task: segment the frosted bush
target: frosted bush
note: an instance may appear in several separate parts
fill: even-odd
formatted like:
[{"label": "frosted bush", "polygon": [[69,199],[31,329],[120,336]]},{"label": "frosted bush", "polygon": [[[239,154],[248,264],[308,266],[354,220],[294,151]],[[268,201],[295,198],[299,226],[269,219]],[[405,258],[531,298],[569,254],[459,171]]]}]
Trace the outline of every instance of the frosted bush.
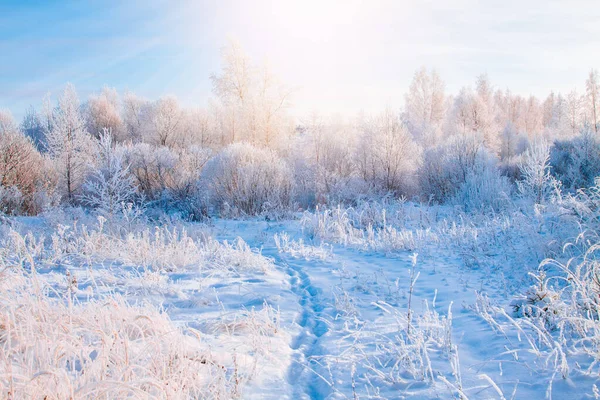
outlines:
[{"label": "frosted bush", "polygon": [[449,138],[443,145],[425,150],[423,163],[419,173],[422,195],[427,198],[440,202],[444,202],[451,199],[466,182],[469,176],[482,168],[482,163],[488,162],[489,157],[485,156],[482,139],[479,135],[461,136],[457,135]]},{"label": "frosted bush", "polygon": [[215,204],[222,209],[224,205],[238,209],[243,213],[249,215],[257,215],[264,211],[275,210],[283,210],[291,207],[292,193],[292,173],[288,166],[271,150],[258,148],[246,143],[236,143],[227,147],[207,164],[202,175],[208,186],[211,197]]},{"label": "frosted bush", "polygon": [[332,257],[332,248],[323,242],[318,246],[312,246],[304,243],[303,239],[299,239],[298,241],[293,240],[284,232],[280,234],[275,234],[273,238],[276,246],[279,252],[282,253],[288,254],[292,257],[297,258],[302,258],[306,260],[325,260]]},{"label": "frosted bush", "polygon": [[512,190],[511,184],[506,177],[501,176],[491,156],[485,152],[480,152],[472,170],[468,171],[464,181],[453,198],[453,203],[464,207],[465,211],[488,210],[499,211],[505,208],[509,203]]},{"label": "frosted bush", "polygon": [[97,213],[112,221],[116,215],[123,213],[126,204],[132,204],[136,194],[136,189],[133,178],[129,173],[129,165],[124,165],[123,156],[123,149],[114,147],[112,134],[109,130],[104,130],[96,144],[96,149],[97,165],[87,179],[83,186],[83,193],[79,199],[86,205],[96,210]]},{"label": "frosted bush", "polygon": [[535,203],[540,204],[560,192],[560,183],[550,174],[550,148],[547,142],[542,141],[533,144],[524,154],[523,158],[519,166],[522,179],[517,182],[517,186],[521,194],[532,199]]},{"label": "frosted bush", "polygon": [[190,329],[186,332],[172,323],[166,314],[155,307],[147,305],[130,305],[117,296],[81,304],[74,301],[71,293],[76,290],[77,283],[72,280],[64,298],[52,298],[42,293],[35,280],[22,274],[4,274],[0,277],[0,340],[4,362],[0,363],[0,393],[8,398],[17,399],[42,398],[48,399],[119,398],[137,397],[142,398],[226,398],[239,388],[227,373],[227,366],[214,359],[208,347],[202,342],[200,333]]},{"label": "frosted bush", "polygon": [[563,187],[572,191],[582,188],[588,187],[594,184],[594,178],[600,174],[600,144],[594,133],[590,126],[585,126],[577,137],[570,140],[555,141],[550,150],[550,156],[549,163],[551,167],[551,174],[561,182]]}]

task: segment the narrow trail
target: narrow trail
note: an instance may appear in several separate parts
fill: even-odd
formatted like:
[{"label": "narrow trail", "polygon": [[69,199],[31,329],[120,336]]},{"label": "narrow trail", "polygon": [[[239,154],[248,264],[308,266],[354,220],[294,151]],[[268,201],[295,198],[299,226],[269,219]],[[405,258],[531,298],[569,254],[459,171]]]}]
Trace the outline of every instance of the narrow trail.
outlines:
[{"label": "narrow trail", "polygon": [[319,339],[328,332],[328,325],[323,321],[322,313],[325,307],[322,290],[314,285],[305,270],[306,262],[302,260],[283,260],[278,253],[277,248],[263,248],[263,254],[274,259],[277,267],[285,271],[290,277],[291,290],[296,294],[299,300],[300,312],[296,321],[300,328],[300,332],[292,341],[290,346],[294,352],[292,363],[288,372],[288,381],[294,389],[294,398],[315,400],[326,398],[330,391],[328,386],[319,375],[319,365],[315,357],[325,354]]},{"label": "narrow trail", "polygon": [[[289,344],[292,358],[286,377],[293,399],[315,400],[319,399],[352,397],[354,389],[349,386],[354,365],[362,369],[356,379],[361,379],[368,371],[364,365],[367,354],[379,354],[382,368],[389,368],[384,348],[374,347],[374,341],[367,337],[367,348],[358,342],[359,353],[352,353],[352,336],[360,330],[374,337],[381,338],[381,343],[394,345],[393,335],[388,332],[393,322],[375,304],[382,300],[403,316],[407,309],[412,252],[391,255],[367,252],[334,244],[332,257],[326,260],[297,258],[285,253],[280,254],[273,240],[273,234],[286,231],[295,238],[303,237],[294,226],[273,223],[260,226],[243,223],[237,225],[228,238],[239,235],[252,247],[261,249],[263,255],[272,259],[276,268],[287,275],[290,290],[297,299],[296,317],[288,326],[294,334]],[[475,292],[483,290],[499,290],[490,286],[484,270],[464,268],[460,255],[453,251],[427,251],[418,257],[416,267],[420,275],[412,295],[412,310],[417,314],[423,313],[426,307],[432,307],[441,316],[446,316],[451,308],[453,317],[451,335],[460,358],[459,370],[463,380],[459,384],[477,391],[485,391],[486,398],[496,398],[497,394],[481,383],[480,373],[489,374],[508,394],[523,377],[533,379],[528,370],[503,369],[502,364],[512,365],[509,356],[496,357],[507,351],[505,339],[494,332],[490,326],[468,308],[475,303]],[[434,381],[420,381],[403,372],[398,382],[390,383],[383,378],[377,385],[381,398],[442,397],[453,395],[437,377],[442,374],[450,380],[454,379],[450,361],[443,350],[431,345],[429,349],[431,357],[435,357],[433,369],[438,369]],[[522,344],[514,343],[520,351],[526,351]],[[364,390],[365,380],[357,390]],[[347,304],[338,303],[341,297]]]},{"label": "narrow trail", "polygon": [[317,357],[328,354],[321,344],[321,339],[329,330],[323,314],[326,306],[322,288],[316,286],[312,281],[306,268],[310,265],[306,260],[282,257],[273,241],[273,234],[278,231],[273,229],[273,224],[264,224],[259,230],[244,223],[237,224],[237,229],[225,230],[217,236],[219,240],[232,240],[239,236],[253,248],[260,248],[262,255],[272,259],[276,268],[285,273],[289,278],[290,289],[296,296],[298,300],[298,313],[294,323],[298,325],[298,334],[291,340],[290,347],[293,352],[291,364],[287,373],[288,384],[293,388],[293,399],[310,400],[317,400],[326,398],[331,392],[330,386],[321,376],[320,367]]}]

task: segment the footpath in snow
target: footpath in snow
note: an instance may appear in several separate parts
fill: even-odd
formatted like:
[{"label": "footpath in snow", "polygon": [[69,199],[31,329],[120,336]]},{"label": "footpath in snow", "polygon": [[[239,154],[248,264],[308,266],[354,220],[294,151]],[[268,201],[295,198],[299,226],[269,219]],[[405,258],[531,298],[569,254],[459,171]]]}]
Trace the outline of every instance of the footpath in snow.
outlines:
[{"label": "footpath in snow", "polygon": [[[553,374],[546,360],[534,351],[526,338],[504,333],[485,320],[477,310],[486,306],[486,298],[503,299],[506,291],[483,270],[467,269],[461,256],[445,250],[427,249],[421,254],[407,251],[388,254],[373,252],[328,243],[308,244],[297,222],[279,223],[264,223],[253,221],[223,221],[215,228],[217,237],[230,240],[237,234],[254,247],[260,248],[263,255],[274,260],[276,268],[287,275],[290,289],[298,299],[293,321],[284,321],[283,326],[290,331],[292,356],[286,377],[290,390],[290,398],[310,399],[379,398],[545,398],[549,381]],[[566,379],[556,379],[550,396],[562,399],[571,392],[573,383]],[[257,398],[268,393],[256,388]]]}]

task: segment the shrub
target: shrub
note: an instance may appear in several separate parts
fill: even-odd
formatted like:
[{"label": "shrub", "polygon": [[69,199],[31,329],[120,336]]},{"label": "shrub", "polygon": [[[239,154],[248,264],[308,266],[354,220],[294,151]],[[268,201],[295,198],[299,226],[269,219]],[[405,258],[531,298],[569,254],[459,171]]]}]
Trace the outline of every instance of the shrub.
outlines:
[{"label": "shrub", "polygon": [[551,168],[549,163],[550,155],[550,148],[548,144],[542,141],[534,144],[526,151],[519,165],[521,173],[522,179],[517,182],[517,186],[521,194],[527,197],[531,197],[538,205],[548,199],[559,190],[560,184],[550,173]]},{"label": "shrub", "polygon": [[438,202],[443,202],[452,199],[473,173],[482,168],[480,164],[490,158],[481,154],[484,150],[482,138],[476,135],[468,136],[452,136],[445,144],[425,151],[423,163],[419,173],[422,194]]},{"label": "shrub", "polygon": [[595,176],[600,175],[600,144],[594,136],[593,132],[587,127],[582,130],[580,135],[570,140],[556,141],[550,151],[550,157],[549,162],[553,176],[560,180],[563,187],[570,190],[574,190],[593,185]]},{"label": "shrub", "polygon": [[291,206],[292,186],[292,174],[290,168],[271,150],[258,148],[246,143],[236,143],[229,146],[207,163],[202,175],[207,184],[211,198],[218,207],[230,206],[247,215],[256,215],[267,210],[282,210]]},{"label": "shrub", "polygon": [[510,200],[510,196],[512,189],[511,185],[507,177],[501,175],[489,153],[484,151],[480,152],[472,170],[468,172],[467,176],[454,197],[453,202],[464,207],[466,211],[490,209],[498,211],[506,207]]},{"label": "shrub", "polygon": [[43,189],[43,169],[44,160],[30,140],[18,131],[11,131],[0,134],[0,207],[3,212],[11,214],[35,214],[40,211],[40,205],[36,200],[36,192]]}]

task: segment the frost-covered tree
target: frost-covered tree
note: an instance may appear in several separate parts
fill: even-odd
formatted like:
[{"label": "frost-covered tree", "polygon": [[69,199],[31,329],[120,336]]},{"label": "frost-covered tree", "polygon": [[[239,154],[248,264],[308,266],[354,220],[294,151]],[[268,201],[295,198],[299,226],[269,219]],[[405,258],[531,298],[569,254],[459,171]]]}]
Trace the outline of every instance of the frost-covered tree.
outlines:
[{"label": "frost-covered tree", "polygon": [[444,83],[436,71],[429,72],[423,67],[416,71],[410,86],[409,91],[405,96],[405,108],[406,120],[411,133],[420,141],[424,143],[433,144],[439,139],[439,130],[444,119],[446,110],[445,87]]},{"label": "frost-covered tree", "polygon": [[146,199],[153,201],[158,200],[168,189],[173,187],[173,183],[177,178],[178,171],[177,168],[179,156],[174,150],[164,146],[155,146],[145,143],[136,143],[125,148],[125,161],[135,179],[135,183]]},{"label": "frost-covered tree", "polygon": [[16,131],[17,129],[16,123],[10,111],[5,109],[0,109],[0,135]]},{"label": "frost-covered tree", "polygon": [[266,66],[258,68],[253,65],[238,43],[232,42],[222,49],[222,68],[220,73],[211,75],[214,93],[218,99],[218,103],[214,104],[215,114],[218,121],[217,126],[220,132],[220,140],[222,146],[239,141],[244,141],[263,146],[274,147],[280,143],[283,136],[288,133],[286,112],[289,102],[291,91],[279,82]]},{"label": "frost-covered tree", "polygon": [[36,147],[40,152],[45,152],[47,148],[46,132],[47,132],[42,121],[42,118],[36,111],[33,107],[29,107],[26,112],[20,126],[21,131],[29,138],[30,138]]},{"label": "frost-covered tree", "polygon": [[43,161],[41,156],[34,146],[32,142],[19,131],[13,127],[0,134],[0,206],[3,212],[14,213],[33,213],[40,211],[35,196],[37,190],[42,190],[42,181]]},{"label": "frost-covered tree", "polygon": [[577,93],[577,91],[573,90],[567,95],[566,102],[566,109],[567,117],[569,122],[568,124],[571,131],[572,136],[576,135],[580,128],[583,111],[583,100],[582,96]]},{"label": "frost-covered tree", "polygon": [[521,194],[532,198],[538,205],[548,199],[551,194],[555,193],[559,186],[559,182],[551,175],[550,156],[550,145],[543,140],[539,140],[531,145],[526,151],[522,160],[519,165],[521,180],[517,181],[517,186]]},{"label": "frost-covered tree", "polygon": [[216,141],[213,133],[214,127],[214,122],[212,116],[205,110],[199,108],[195,108],[185,111],[183,117],[180,143],[182,147],[197,146],[206,149],[211,149],[215,147]]},{"label": "frost-covered tree", "polygon": [[103,134],[105,128],[112,132],[111,137],[120,141],[124,139],[123,130],[123,122],[120,113],[119,97],[116,89],[105,87],[99,95],[94,95],[90,96],[87,106],[88,115],[87,120],[87,129],[93,136],[98,137]]},{"label": "frost-covered tree", "polygon": [[168,146],[173,147],[179,144],[181,137],[181,131],[183,123],[183,113],[177,99],[171,95],[160,99],[152,105],[148,119],[148,123],[147,141],[158,146]]},{"label": "frost-covered tree", "polygon": [[600,90],[598,78],[598,70],[592,69],[589,74],[588,78],[586,82],[586,92],[588,112],[588,119],[593,129],[596,134],[598,133],[598,116],[600,105]]},{"label": "frost-covered tree", "polygon": [[543,111],[539,101],[536,97],[530,96],[526,102],[523,113],[521,114],[522,118],[522,125],[524,129],[530,140],[535,140],[539,135],[542,130],[543,124]]},{"label": "frost-covered tree", "polygon": [[398,116],[389,109],[369,121],[366,125],[358,150],[358,162],[359,172],[365,181],[377,190],[395,194],[407,194],[412,185],[420,161],[419,150],[406,127],[402,124]]},{"label": "frost-covered tree", "polygon": [[149,106],[148,101],[130,92],[125,92],[122,103],[122,118],[124,126],[125,137],[135,143],[136,143],[142,140],[145,118],[147,118],[147,113]]},{"label": "frost-covered tree", "polygon": [[476,83],[476,90],[475,103],[473,106],[473,113],[474,131],[483,133],[484,145],[494,154],[498,153],[500,149],[499,132],[500,130],[497,123],[496,116],[495,104],[493,96],[493,89],[486,74],[478,76]]},{"label": "frost-covered tree", "polygon": [[85,121],[81,115],[79,102],[74,86],[68,83],[59,99],[57,109],[53,111],[51,130],[47,133],[48,149],[49,155],[54,162],[59,178],[60,191],[65,201],[71,204],[75,201],[75,196],[79,190],[90,167],[93,163],[93,141],[85,129]]},{"label": "frost-covered tree", "polygon": [[133,180],[128,170],[128,166],[124,165],[122,149],[116,149],[111,131],[105,127],[102,133],[95,143],[95,154],[97,163],[94,170],[90,174],[83,185],[83,192],[80,198],[84,204],[94,209],[101,215],[110,220],[116,215],[123,210],[126,205],[133,202],[136,191]]},{"label": "frost-covered tree", "polygon": [[291,156],[294,161],[296,178],[299,183],[299,195],[303,197],[305,202],[310,196],[306,191],[312,191],[315,203],[327,203],[331,201],[343,200],[356,196],[357,192],[346,193],[355,189],[351,183],[356,169],[353,154],[357,135],[353,126],[339,118],[332,118],[326,119],[314,114],[303,125],[302,133],[294,141],[292,150],[295,154]]}]

